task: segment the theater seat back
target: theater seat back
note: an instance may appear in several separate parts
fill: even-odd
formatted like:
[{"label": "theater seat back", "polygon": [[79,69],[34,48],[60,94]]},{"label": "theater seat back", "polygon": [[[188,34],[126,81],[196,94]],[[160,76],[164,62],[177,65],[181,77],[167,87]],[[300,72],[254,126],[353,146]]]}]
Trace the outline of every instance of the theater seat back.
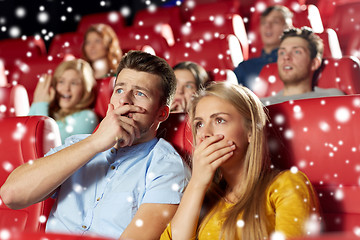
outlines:
[{"label": "theater seat back", "polygon": [[190,157],[192,153],[192,137],[191,128],[189,123],[187,113],[171,113],[166,121],[162,122],[159,127],[158,132],[158,137],[162,137],[173,145],[173,146],[183,158],[183,159],[190,167],[191,165]]},{"label": "theater seat back", "polygon": [[5,86],[0,87],[0,119],[5,117],[24,116],[28,114],[29,110],[29,101],[27,91],[24,86],[20,85],[21,84],[13,85],[8,84]]},{"label": "theater seat back", "polygon": [[113,90],[115,82],[115,77],[105,77],[107,78],[97,79],[96,84],[96,98],[94,110],[100,119],[103,119],[106,115],[107,110]]},{"label": "theater seat back", "polygon": [[360,189],[359,185],[360,173],[359,161],[360,157],[360,127],[359,123],[360,115],[360,95],[343,96],[298,100],[268,106],[270,118],[270,123],[268,129],[270,150],[273,163],[282,169],[294,167],[306,173],[317,191],[322,209],[326,231],[352,231],[360,221]]},{"label": "theater seat back", "polygon": [[[4,183],[10,172],[20,165],[41,157],[52,148],[61,144],[59,129],[55,121],[49,117],[39,116],[28,116],[24,117],[9,117],[0,119],[0,186]],[[46,220],[51,208],[52,200],[48,200],[30,206],[21,210],[12,210],[6,207],[0,199],[0,229],[5,229],[18,232],[29,231],[35,231],[44,230]]]}]

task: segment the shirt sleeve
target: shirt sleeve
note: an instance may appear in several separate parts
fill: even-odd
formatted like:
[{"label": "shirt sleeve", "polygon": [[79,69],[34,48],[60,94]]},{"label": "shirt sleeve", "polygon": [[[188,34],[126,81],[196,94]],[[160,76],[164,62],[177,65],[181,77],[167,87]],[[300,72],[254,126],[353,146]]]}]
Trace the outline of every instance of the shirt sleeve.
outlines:
[{"label": "shirt sleeve", "polygon": [[174,204],[179,204],[185,188],[189,180],[190,176],[190,170],[176,151],[174,149],[169,153],[157,152],[153,152],[155,160],[152,161],[148,169],[146,176],[146,190],[145,194],[141,203],[151,203]]},{"label": "shirt sleeve", "polygon": [[42,116],[49,116],[49,103],[47,102],[34,102],[36,103],[32,103],[28,114],[29,116],[33,115]]},{"label": "shirt sleeve", "polygon": [[281,172],[269,188],[268,195],[268,203],[275,213],[275,231],[283,233],[288,238],[302,236],[306,235],[308,224],[312,221],[319,219],[319,205],[317,197],[313,188],[308,178],[300,171],[293,173],[290,171]]}]

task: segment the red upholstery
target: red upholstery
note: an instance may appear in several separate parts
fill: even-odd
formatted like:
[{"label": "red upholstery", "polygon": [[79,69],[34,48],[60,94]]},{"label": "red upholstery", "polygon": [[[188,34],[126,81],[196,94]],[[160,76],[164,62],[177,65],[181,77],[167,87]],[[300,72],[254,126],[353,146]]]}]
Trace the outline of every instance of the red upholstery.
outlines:
[{"label": "red upholstery", "polygon": [[107,110],[113,90],[114,85],[115,77],[106,77],[108,78],[99,79],[97,80],[96,91],[97,92],[95,105],[94,110],[95,112],[101,119],[105,117],[106,115]]},{"label": "red upholstery", "polygon": [[190,157],[192,153],[192,140],[191,127],[188,122],[187,114],[183,113],[171,113],[166,121],[160,124],[158,131],[158,136],[163,138],[170,142],[173,146],[179,153],[187,164],[191,165],[190,161]]},{"label": "red upholstery", "polygon": [[154,49],[157,56],[163,57],[165,52],[169,50],[169,46],[165,38],[161,34],[161,32],[157,32],[156,26],[151,26],[147,27],[143,27],[139,28],[129,27],[122,29],[117,35],[121,44],[121,48],[126,52],[130,50],[141,50],[145,45],[149,45]]},{"label": "red upholstery", "polygon": [[11,82],[15,81],[24,86],[28,93],[30,104],[33,100],[33,94],[35,90],[37,84],[42,74],[49,73],[53,73],[56,68],[64,59],[63,57],[50,56],[44,57],[40,57],[32,60],[20,61],[14,67]]},{"label": "red upholstery", "polygon": [[[354,57],[349,57],[347,56],[340,59],[330,58],[325,59],[320,73],[317,79],[317,86],[321,88],[337,88],[341,90],[347,94],[356,94],[360,93],[360,64],[358,59]],[[259,74],[259,78],[254,88],[254,91],[260,98],[270,96],[283,88],[283,84],[279,77],[277,67],[277,63],[272,63],[265,66]]]},{"label": "red upholstery", "polygon": [[29,110],[29,101],[28,97],[27,92],[24,86],[17,84],[19,85],[12,85],[8,84],[8,85],[1,87],[0,88],[0,119],[5,117],[24,116],[28,114]]},{"label": "red upholstery", "polygon": [[[5,236],[9,235],[10,238],[7,239],[16,240],[111,240],[110,238],[91,236],[82,235],[64,234],[47,233],[39,232],[35,233],[29,232],[18,232],[20,231],[14,232],[4,232],[4,231],[1,233]],[[4,238],[4,240],[6,239],[8,238]]]},{"label": "red upholstery", "polygon": [[360,21],[360,17],[359,13],[360,9],[360,3],[359,1],[351,3],[339,4],[336,6],[332,15],[328,21],[327,27],[334,29],[339,37],[340,45],[343,50],[347,49],[349,39],[351,35],[355,32],[359,33],[360,31],[359,27]]},{"label": "red upholstery", "polygon": [[241,44],[242,52],[244,60],[248,60],[249,50],[247,35],[244,23],[242,18],[237,14],[230,14],[225,16],[220,16],[212,20],[196,21],[191,22],[189,29],[191,31],[185,31],[183,32],[181,40],[185,42],[190,41],[202,39],[207,40],[220,37],[221,35],[226,36],[232,34],[236,36],[239,40]]},{"label": "red upholstery", "polygon": [[153,27],[159,24],[169,24],[176,39],[177,38],[181,37],[180,30],[182,23],[182,19],[180,7],[176,6],[172,7],[159,7],[154,10],[156,11],[151,11],[148,9],[143,9],[136,12],[134,17],[133,24],[134,27]]},{"label": "red upholstery", "polygon": [[239,6],[240,8],[239,2],[230,0],[215,1],[211,2],[212,1],[208,1],[201,3],[195,3],[198,1],[190,1],[184,1],[182,8],[184,8],[183,12],[184,20],[187,21],[208,21],[212,17],[220,16],[224,16],[228,14],[239,14]]},{"label": "red upholstery", "polygon": [[49,47],[49,55],[54,56],[64,57],[64,55],[69,54],[70,54],[78,58],[82,57],[82,51],[83,35],[82,33],[74,32],[69,32],[67,33],[57,34],[52,40]]},{"label": "red upholstery", "polygon": [[324,45],[324,49],[323,56],[325,58],[331,58],[329,57],[336,58],[341,58],[342,56],[342,49],[341,49],[338,37],[336,33],[333,29],[327,28],[325,31],[317,35],[323,40]]},{"label": "red upholstery", "polygon": [[183,42],[179,42],[169,49],[169,55],[164,57],[169,63],[172,66],[182,61],[192,61],[198,63],[208,71],[212,71],[222,69],[233,69],[241,61],[242,57],[242,53],[239,40],[233,35],[229,35],[225,38],[216,38],[209,41],[201,41]]},{"label": "red upholstery", "polygon": [[33,59],[37,57],[46,55],[46,49],[45,44],[42,38],[34,37],[27,37],[25,40],[21,39],[8,39],[0,41],[0,60],[4,60],[5,69],[9,70],[11,75],[12,68],[16,61],[20,59]]},{"label": "red upholstery", "polygon": [[291,240],[341,240],[351,240],[358,239],[359,235],[355,235],[354,233],[346,232],[340,232],[338,233],[330,233],[322,234],[318,236],[301,237],[297,238],[291,238]]},{"label": "red upholstery", "polygon": [[[56,123],[52,118],[41,116],[29,116],[25,117],[10,117],[0,119],[0,165],[0,185],[2,185],[11,171],[18,166],[22,164],[41,157],[52,148],[61,144],[60,134]],[[13,210],[9,209],[0,201],[0,229],[5,231],[5,229],[18,232],[29,231],[36,231],[43,230],[45,225],[45,221],[51,208],[52,200],[47,200],[44,202],[38,203],[21,210]]]},{"label": "red upholstery", "polygon": [[355,31],[350,35],[346,49],[344,49],[345,53],[345,55],[349,55],[354,56],[360,59],[360,33],[359,31]]},{"label": "red upholstery", "polygon": [[124,18],[119,11],[112,11],[110,12],[98,13],[92,14],[88,14],[82,17],[78,25],[77,32],[84,34],[90,26],[94,24],[103,23],[108,25],[112,27],[115,32],[118,33],[125,25],[125,20]]},{"label": "red upholstery", "polygon": [[325,230],[330,231],[351,231],[360,223],[360,194],[359,179],[360,175],[358,161],[360,157],[360,127],[359,123],[360,115],[360,95],[343,96],[300,100],[268,106],[270,118],[269,130],[269,145],[273,163],[283,169],[295,166],[300,170],[306,173],[318,192],[321,206],[324,214]]}]

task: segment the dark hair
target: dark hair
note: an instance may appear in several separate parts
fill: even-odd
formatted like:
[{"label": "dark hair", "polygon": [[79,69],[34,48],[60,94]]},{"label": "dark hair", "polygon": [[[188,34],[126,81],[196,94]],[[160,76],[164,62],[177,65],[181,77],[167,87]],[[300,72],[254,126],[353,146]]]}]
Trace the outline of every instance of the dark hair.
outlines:
[{"label": "dark hair", "polygon": [[132,50],[132,51],[127,52],[121,60],[119,65],[117,69],[117,76],[125,68],[131,69],[156,75],[160,77],[162,81],[161,83],[162,87],[162,95],[160,98],[160,105],[166,105],[170,106],[172,100],[175,93],[176,85],[176,79],[173,70],[165,60],[159,57],[150,54],[145,52]]},{"label": "dark hair", "polygon": [[292,27],[292,22],[293,14],[287,7],[278,5],[275,5],[267,7],[261,15],[261,18],[263,18],[267,16],[273,11],[279,11],[283,16],[284,20],[288,27]]},{"label": "dark hair", "polygon": [[322,59],[324,49],[324,45],[322,39],[312,31],[312,29],[308,27],[302,27],[301,29],[297,28],[292,28],[284,31],[284,32],[281,38],[281,42],[285,40],[286,38],[291,37],[299,37],[305,39],[308,43],[308,48],[310,52],[310,56],[312,60],[316,57]]},{"label": "dark hair", "polygon": [[186,61],[176,64],[173,68],[173,70],[187,70],[191,72],[195,79],[196,83],[197,90],[204,86],[204,85],[209,79],[209,77],[205,69],[198,64],[195,63],[190,61]]}]

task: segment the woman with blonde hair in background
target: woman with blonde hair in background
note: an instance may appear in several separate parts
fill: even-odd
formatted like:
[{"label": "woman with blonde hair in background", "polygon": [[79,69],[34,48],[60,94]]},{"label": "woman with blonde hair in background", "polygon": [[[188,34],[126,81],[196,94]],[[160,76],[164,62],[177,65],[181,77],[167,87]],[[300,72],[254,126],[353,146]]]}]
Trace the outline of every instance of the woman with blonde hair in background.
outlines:
[{"label": "woman with blonde hair in background", "polygon": [[266,139],[265,130],[267,119],[267,115],[260,100],[247,88],[237,85],[225,83],[216,83],[208,86],[205,90],[201,90],[193,99],[189,114],[194,140],[194,148],[192,164],[192,176],[176,213],[161,239],[224,239],[231,240],[238,239],[249,240],[270,239],[272,234],[279,234],[285,237],[303,236],[309,234],[306,224],[309,220],[318,223],[319,217],[318,199],[308,178],[301,171],[280,171],[271,166]]},{"label": "woman with blonde hair in background", "polygon": [[84,40],[82,48],[83,57],[86,61],[90,63],[94,71],[94,75],[96,79],[99,79],[110,76],[115,76],[117,67],[120,61],[123,54],[120,47],[120,43],[116,34],[112,28],[108,25],[104,24],[94,24],[89,27],[86,32],[84,36]]},{"label": "woman with blonde hair in background", "polygon": [[34,93],[34,99],[30,109],[29,115],[42,115],[51,117],[56,120],[59,127],[61,137],[63,144],[67,137],[76,134],[85,134],[92,133],[98,123],[98,118],[93,110],[95,99],[95,85],[96,83],[91,66],[85,61],[81,59],[64,61],[55,69],[53,77],[48,74],[44,74],[40,79]]}]

